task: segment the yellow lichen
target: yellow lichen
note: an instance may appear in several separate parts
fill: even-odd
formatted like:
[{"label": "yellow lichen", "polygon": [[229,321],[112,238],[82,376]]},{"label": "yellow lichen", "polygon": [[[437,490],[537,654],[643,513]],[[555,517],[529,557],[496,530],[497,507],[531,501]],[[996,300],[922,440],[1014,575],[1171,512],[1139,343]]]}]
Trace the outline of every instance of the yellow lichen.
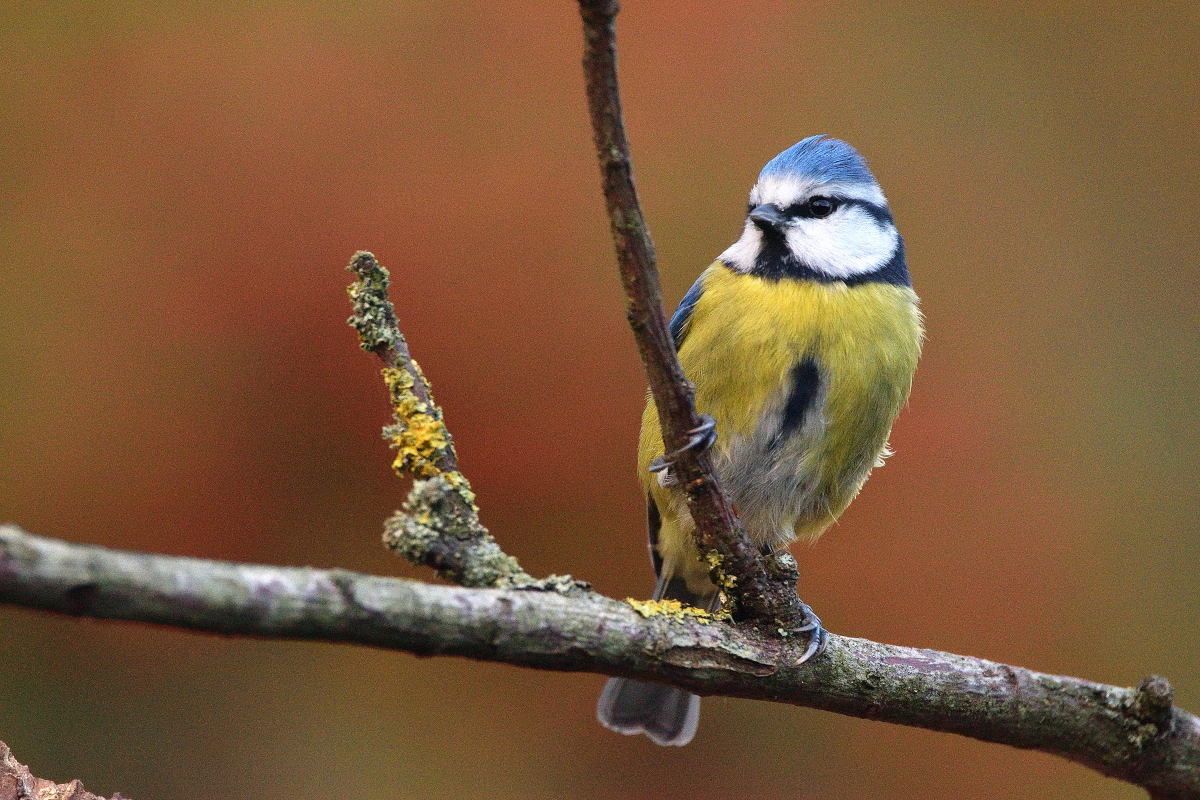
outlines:
[{"label": "yellow lichen", "polygon": [[415,359],[411,359],[411,363],[417,374],[416,376],[423,384],[428,395],[430,403],[436,403],[432,393],[432,384],[425,376],[419,364]]},{"label": "yellow lichen", "polygon": [[723,558],[720,553],[715,550],[711,550],[705,553],[704,559],[710,571],[710,577],[718,587],[728,593],[732,591],[736,584],[736,580],[734,576],[726,574],[722,567],[723,563]]},{"label": "yellow lichen", "polygon": [[405,369],[390,367],[382,371],[398,426],[390,430],[392,445],[399,451],[392,467],[397,473],[410,472],[418,478],[429,478],[442,473],[435,463],[444,456],[451,440],[437,409],[430,410],[429,406],[417,398],[412,389],[415,384],[413,376]]},{"label": "yellow lichen", "polygon": [[469,482],[463,474],[457,470],[443,474],[449,483],[470,505],[473,509],[478,510],[475,506],[475,494],[470,488]]},{"label": "yellow lichen", "polygon": [[678,621],[685,621],[692,619],[704,624],[708,624],[714,619],[713,615],[702,609],[691,606],[683,605],[680,601],[671,599],[639,601],[633,598],[626,598],[626,602],[645,618],[659,616]]}]

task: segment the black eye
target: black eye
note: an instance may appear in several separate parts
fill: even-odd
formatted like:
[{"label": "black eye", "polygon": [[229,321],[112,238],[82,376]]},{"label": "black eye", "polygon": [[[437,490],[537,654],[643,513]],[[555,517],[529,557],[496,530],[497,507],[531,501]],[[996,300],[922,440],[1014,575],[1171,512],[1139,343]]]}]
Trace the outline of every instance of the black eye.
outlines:
[{"label": "black eye", "polygon": [[818,219],[827,217],[835,211],[837,207],[837,202],[831,198],[822,196],[817,196],[810,199],[807,204],[808,215]]}]

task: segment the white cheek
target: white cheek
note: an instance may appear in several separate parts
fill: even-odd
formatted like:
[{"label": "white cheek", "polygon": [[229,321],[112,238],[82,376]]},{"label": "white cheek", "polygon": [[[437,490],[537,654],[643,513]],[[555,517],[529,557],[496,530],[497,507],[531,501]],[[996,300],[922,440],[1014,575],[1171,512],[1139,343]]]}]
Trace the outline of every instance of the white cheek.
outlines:
[{"label": "white cheek", "polygon": [[805,265],[836,278],[846,278],[871,272],[883,267],[895,253],[899,237],[893,226],[882,227],[869,215],[852,207],[844,210],[827,219],[807,219],[798,221],[789,227],[786,236],[790,251]]},{"label": "white cheek", "polygon": [[731,268],[744,273],[750,272],[754,267],[761,248],[762,240],[762,233],[753,223],[747,220],[741,237],[717,258]]}]

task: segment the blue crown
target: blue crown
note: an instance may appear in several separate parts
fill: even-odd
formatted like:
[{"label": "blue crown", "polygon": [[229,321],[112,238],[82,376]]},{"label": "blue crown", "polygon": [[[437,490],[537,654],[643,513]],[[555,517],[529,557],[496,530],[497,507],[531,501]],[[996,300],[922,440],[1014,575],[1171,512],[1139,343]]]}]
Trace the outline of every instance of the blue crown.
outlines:
[{"label": "blue crown", "polygon": [[767,163],[760,174],[759,178],[792,176],[808,178],[824,183],[877,183],[862,156],[849,144],[822,134],[808,137],[780,153]]}]

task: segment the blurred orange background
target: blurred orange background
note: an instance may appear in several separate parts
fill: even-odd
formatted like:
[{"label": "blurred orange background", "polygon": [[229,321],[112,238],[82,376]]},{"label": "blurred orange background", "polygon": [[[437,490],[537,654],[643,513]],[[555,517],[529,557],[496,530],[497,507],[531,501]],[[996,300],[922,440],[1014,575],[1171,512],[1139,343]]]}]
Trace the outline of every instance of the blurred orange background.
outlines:
[{"label": "blurred orange background", "polygon": [[[342,567],[430,579],[381,548],[381,523],[406,494],[378,429],[390,419],[377,367],[345,324],[349,255],[369,248],[392,270],[396,306],[414,352],[433,381],[492,532],[532,573],[571,572],[613,596],[647,596],[652,582],[633,463],[645,380],[626,324],[583,100],[577,8],[569,2],[6,3],[0,13],[0,288],[0,519],[72,541],[225,559]],[[1199,5],[1043,4],[672,3],[627,1],[619,23],[624,96],[636,167],[670,306],[738,233],[747,191],[765,160],[809,133],[837,134],[864,152],[893,203],[930,334],[910,405],[893,431],[896,454],[816,547],[798,546],[803,595],[834,632],[960,652],[1127,686],[1154,671],[1172,679],[1181,705],[1199,712],[1200,304]],[[247,641],[0,609],[0,736],[37,775],[136,798],[720,798],[1137,798],[1141,792],[1049,756],[773,704],[708,698],[696,742],[677,750],[601,730],[592,717],[602,676],[546,673],[343,646]]]}]

